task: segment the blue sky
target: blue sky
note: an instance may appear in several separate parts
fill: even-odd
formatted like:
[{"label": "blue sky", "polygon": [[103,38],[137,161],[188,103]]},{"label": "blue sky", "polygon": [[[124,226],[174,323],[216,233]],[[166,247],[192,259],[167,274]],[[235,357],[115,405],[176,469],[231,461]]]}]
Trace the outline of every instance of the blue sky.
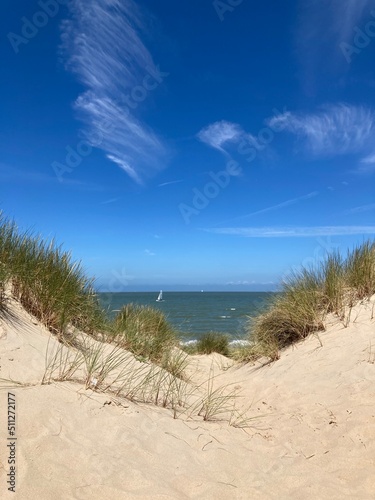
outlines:
[{"label": "blue sky", "polygon": [[96,277],[100,290],[171,289],[265,290],[274,288],[291,268],[316,263],[329,249],[344,251],[374,234],[375,122],[375,0],[308,0],[252,2],[248,0],[192,0],[188,2],[140,0],[20,0],[3,2],[1,21],[1,77],[0,156],[1,208],[23,228],[31,228],[46,238],[56,237]]}]

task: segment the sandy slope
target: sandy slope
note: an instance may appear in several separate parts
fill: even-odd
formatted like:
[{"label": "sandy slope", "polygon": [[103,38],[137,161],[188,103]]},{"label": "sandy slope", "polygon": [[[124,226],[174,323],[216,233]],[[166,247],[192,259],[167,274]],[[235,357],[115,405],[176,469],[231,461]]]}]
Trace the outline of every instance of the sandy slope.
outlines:
[{"label": "sandy slope", "polygon": [[[193,357],[189,371],[197,383],[206,379],[212,367],[217,375],[214,384],[230,384],[242,390],[240,402],[252,419],[246,429],[235,428],[224,422],[203,422],[200,418],[174,420],[168,410],[124,401],[115,403],[108,395],[95,393],[76,383],[60,382],[47,385],[40,385],[45,369],[45,356],[49,334],[16,304],[12,305],[13,316],[3,321],[0,328],[0,461],[0,498],[53,500],[60,499],[199,499],[375,499],[375,321],[371,319],[373,302],[359,307],[352,315],[353,321],[347,329],[335,320],[320,337],[323,347],[315,336],[282,353],[281,359],[272,365],[237,366],[218,356]],[[7,394],[9,390],[17,396],[17,473],[15,494],[7,491]],[[11,379],[30,385],[13,387],[3,379]]]}]

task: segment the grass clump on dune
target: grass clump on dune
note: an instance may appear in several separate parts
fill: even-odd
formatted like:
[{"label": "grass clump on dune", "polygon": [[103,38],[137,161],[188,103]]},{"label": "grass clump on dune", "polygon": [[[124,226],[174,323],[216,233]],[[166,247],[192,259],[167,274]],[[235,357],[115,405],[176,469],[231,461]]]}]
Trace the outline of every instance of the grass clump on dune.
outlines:
[{"label": "grass clump on dune", "polygon": [[4,311],[6,306],[6,302],[5,295],[6,284],[9,278],[7,271],[4,266],[0,260],[0,312]]},{"label": "grass clump on dune", "polygon": [[367,241],[350,252],[345,259],[337,252],[330,255],[318,266],[314,269],[303,268],[283,283],[282,291],[265,312],[252,319],[249,328],[250,345],[240,350],[239,359],[244,360],[254,360],[265,355],[272,360],[279,359],[279,350],[306,337],[310,334],[324,329],[324,319],[329,312],[335,314],[343,321],[350,318],[350,310],[359,300],[368,299],[375,293],[375,243]]},{"label": "grass clump on dune", "polygon": [[368,241],[356,248],[348,255],[346,262],[346,281],[349,288],[355,291],[355,295],[357,299],[362,299],[371,297],[375,292],[375,242],[370,242]]},{"label": "grass clump on dune", "polygon": [[229,356],[229,340],[227,336],[223,334],[216,332],[208,332],[203,335],[196,343],[196,350],[198,354],[210,354],[215,352],[221,354],[225,356]]},{"label": "grass clump on dune", "polygon": [[80,263],[73,262],[70,253],[64,251],[52,241],[48,243],[40,237],[27,232],[21,233],[13,222],[8,221],[1,216],[0,221],[0,281],[8,285],[12,294],[24,307],[27,311],[38,319],[54,334],[64,335],[69,325],[83,330],[87,333],[93,333],[103,327],[105,320],[105,316],[98,303],[93,285],[93,280],[86,277]]},{"label": "grass clump on dune", "polygon": [[228,336],[222,333],[212,331],[204,334],[202,336],[199,340],[193,341],[190,342],[181,346],[184,352],[190,355],[205,354],[207,355],[215,352],[225,356],[229,357],[231,353],[230,351],[229,340]]},{"label": "grass clump on dune", "polygon": [[113,324],[113,331],[114,339],[117,344],[130,351],[137,356],[143,357],[155,362],[160,363],[166,357],[173,347],[178,345],[176,333],[166,319],[165,315],[162,312],[147,306],[143,306],[134,304],[126,304],[119,312],[115,318]]}]

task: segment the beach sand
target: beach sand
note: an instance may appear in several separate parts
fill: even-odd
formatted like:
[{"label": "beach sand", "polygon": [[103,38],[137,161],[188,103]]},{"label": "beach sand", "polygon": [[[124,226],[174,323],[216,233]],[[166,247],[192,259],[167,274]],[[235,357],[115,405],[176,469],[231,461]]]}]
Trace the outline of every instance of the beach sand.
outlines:
[{"label": "beach sand", "polygon": [[[282,351],[280,360],[270,364],[238,365],[218,355],[192,357],[188,372],[196,384],[204,382],[213,371],[215,387],[228,384],[240,394],[235,403],[247,415],[237,419],[238,428],[223,421],[206,422],[200,417],[174,419],[169,409],[112,398],[109,394],[92,391],[75,382],[55,382],[41,386],[46,364],[46,350],[57,344],[48,331],[13,301],[10,307],[11,315],[1,321],[0,332],[0,497],[34,500],[159,499],[331,499],[375,499],[375,322],[373,318],[375,297],[368,303],[359,305],[352,312],[348,328],[335,318],[329,316],[326,331]],[[7,392],[15,394],[17,427],[15,493],[7,490],[8,457]]]}]

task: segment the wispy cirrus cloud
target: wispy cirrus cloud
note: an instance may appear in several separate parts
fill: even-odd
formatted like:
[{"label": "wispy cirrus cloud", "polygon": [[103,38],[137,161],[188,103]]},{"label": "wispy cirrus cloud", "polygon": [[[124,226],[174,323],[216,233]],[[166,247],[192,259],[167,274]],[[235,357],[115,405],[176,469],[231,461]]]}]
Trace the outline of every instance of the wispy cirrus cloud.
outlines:
[{"label": "wispy cirrus cloud", "polygon": [[[300,41],[321,43],[326,42],[331,39],[337,43],[344,41],[348,41],[354,36],[353,29],[371,10],[375,5],[375,0],[300,0],[300,14],[299,18],[300,24],[298,32],[300,36]],[[318,50],[319,46],[314,48]]]},{"label": "wispy cirrus cloud", "polygon": [[184,182],[182,178],[181,180],[169,181],[159,184],[158,183],[158,187],[163,187],[169,185],[180,183]]},{"label": "wispy cirrus cloud", "polygon": [[32,170],[28,168],[21,168],[0,162],[0,183],[19,184],[34,184],[39,185],[43,184],[58,185],[62,188],[70,188],[85,191],[106,191],[106,186],[102,184],[98,184],[89,182],[85,182],[74,179],[64,179],[60,182],[58,181],[56,176],[47,174],[37,170]]},{"label": "wispy cirrus cloud", "polygon": [[273,132],[270,130],[262,129],[261,132],[267,130],[266,139],[259,134],[257,139],[253,134],[247,132],[238,124],[222,120],[213,123],[204,128],[197,134],[197,138],[202,142],[213,148],[218,150],[228,157],[235,152],[241,155],[248,155],[251,159],[246,161],[252,161],[257,156],[265,156],[267,146],[270,150],[269,143],[269,137],[273,138]]},{"label": "wispy cirrus cloud", "polygon": [[353,214],[362,213],[375,210],[375,203],[371,203],[373,204],[361,205],[363,206],[354,207],[343,212],[345,215],[349,215]]},{"label": "wispy cirrus cloud", "polygon": [[375,153],[366,157],[361,160],[360,164],[355,172],[361,174],[370,174],[375,173]]},{"label": "wispy cirrus cloud", "polygon": [[375,234],[375,226],[315,226],[311,227],[240,227],[212,228],[204,229],[204,231],[217,234],[229,235],[252,238],[276,238],[299,237],[335,236],[362,235]]},{"label": "wispy cirrus cloud", "polygon": [[363,106],[353,106],[344,104],[326,106],[316,113],[307,114],[287,112],[272,118],[268,121],[270,126],[283,126],[285,130],[290,132],[304,141],[308,149],[312,154],[321,156],[340,155],[352,153],[359,153],[366,154],[374,147],[375,131],[375,115],[372,110]]},{"label": "wispy cirrus cloud", "polygon": [[319,191],[315,191],[302,196],[291,199],[285,201],[253,212],[222,222],[218,223],[217,225],[232,223],[248,218],[258,215],[261,215],[270,212],[279,210],[299,203],[302,201],[308,200],[314,198],[319,195]]},{"label": "wispy cirrus cloud", "polygon": [[101,205],[106,205],[110,204],[115,203],[121,199],[119,198],[110,198],[112,199],[108,199],[102,202],[101,201]]},{"label": "wispy cirrus cloud", "polygon": [[260,210],[255,211],[240,217],[241,218],[245,218],[266,213],[273,211],[276,211],[283,208],[296,204],[302,201],[310,199],[315,197],[318,196],[319,192],[315,191],[310,193],[306,195],[287,200],[284,202],[271,206],[265,208]]},{"label": "wispy cirrus cloud", "polygon": [[298,25],[296,31],[296,42],[297,50],[304,72],[304,84],[308,93],[314,93],[317,81],[322,72],[329,72],[334,74],[342,70],[342,64],[348,67],[340,47],[341,43],[351,43],[356,33],[354,28],[364,23],[366,18],[370,16],[371,9],[375,7],[375,0],[299,0],[299,8]]},{"label": "wispy cirrus cloud", "polygon": [[215,122],[202,129],[197,135],[198,139],[203,142],[210,146],[223,152],[225,152],[223,145],[228,142],[236,142],[245,134],[241,127],[237,124],[223,120],[220,121]]},{"label": "wispy cirrus cloud", "polygon": [[69,4],[72,19],[62,22],[62,46],[67,62],[66,67],[77,76],[87,90],[76,99],[75,106],[79,117],[86,125],[86,135],[96,146],[105,151],[107,158],[115,163],[137,182],[162,166],[161,159],[166,152],[165,147],[157,136],[143,123],[136,117],[136,109],[140,101],[129,102],[129,93],[144,81],[146,74],[155,79],[160,72],[140,37],[143,30],[143,24],[139,8],[133,0],[72,0]]},{"label": "wispy cirrus cloud", "polygon": [[109,159],[116,164],[131,177],[136,181],[136,182],[141,183],[141,179],[135,168],[131,166],[128,162],[117,157],[111,154],[108,154],[107,157]]}]

